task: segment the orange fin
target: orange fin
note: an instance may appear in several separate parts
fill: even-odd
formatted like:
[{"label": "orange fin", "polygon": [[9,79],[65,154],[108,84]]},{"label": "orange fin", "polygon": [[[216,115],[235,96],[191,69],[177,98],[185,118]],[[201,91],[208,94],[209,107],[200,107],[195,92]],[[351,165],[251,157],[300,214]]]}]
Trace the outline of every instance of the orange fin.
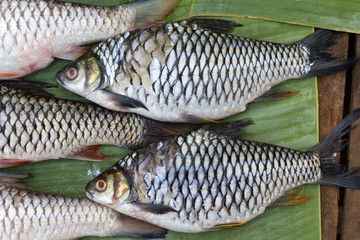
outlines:
[{"label": "orange fin", "polygon": [[15,72],[0,71],[0,77],[14,77],[19,75],[19,73]]},{"label": "orange fin", "polygon": [[301,203],[307,201],[311,196],[304,197],[299,195],[297,195],[297,190],[295,189],[293,189],[289,191],[282,196],[276,201],[271,205],[291,205]]},{"label": "orange fin", "polygon": [[278,100],[289,98],[299,93],[301,91],[290,92],[292,91],[286,91],[278,89],[269,89],[269,90],[255,100],[255,102],[267,101]]},{"label": "orange fin", "polygon": [[7,167],[13,167],[22,165],[32,162],[32,161],[20,159],[0,159],[0,168]]},{"label": "orange fin", "polygon": [[101,153],[100,149],[101,145],[92,145],[94,146],[90,146],[86,147],[81,151],[73,155],[67,157],[69,158],[81,160],[95,161],[99,161],[108,160],[114,157],[113,155],[105,155]]},{"label": "orange fin", "polygon": [[216,230],[219,229],[241,229],[241,226],[247,222],[239,222],[241,223],[236,223],[222,224],[216,225],[210,229]]},{"label": "orange fin", "polygon": [[67,60],[72,60],[72,61],[78,58],[86,53],[90,48],[85,46],[80,46],[76,47],[73,47],[71,51],[58,55],[57,55],[54,57],[62,59]]}]

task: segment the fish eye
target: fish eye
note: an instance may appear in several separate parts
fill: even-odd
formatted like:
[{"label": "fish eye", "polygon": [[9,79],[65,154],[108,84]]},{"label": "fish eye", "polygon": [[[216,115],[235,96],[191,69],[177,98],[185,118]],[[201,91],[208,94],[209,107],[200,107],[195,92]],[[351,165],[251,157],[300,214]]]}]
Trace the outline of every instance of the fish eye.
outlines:
[{"label": "fish eye", "polygon": [[77,69],[74,67],[72,67],[68,69],[66,73],[67,78],[71,80],[73,80],[77,77],[78,73]]},{"label": "fish eye", "polygon": [[96,190],[100,192],[104,191],[105,190],[107,185],[105,181],[101,179],[97,181],[96,184]]}]

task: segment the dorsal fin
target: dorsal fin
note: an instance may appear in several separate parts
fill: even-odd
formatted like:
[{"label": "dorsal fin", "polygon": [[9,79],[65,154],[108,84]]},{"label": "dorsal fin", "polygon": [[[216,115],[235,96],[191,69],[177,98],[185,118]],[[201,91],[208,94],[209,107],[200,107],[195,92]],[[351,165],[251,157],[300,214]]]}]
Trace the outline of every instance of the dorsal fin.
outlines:
[{"label": "dorsal fin", "polygon": [[188,20],[188,24],[191,25],[191,24],[195,24],[202,28],[212,31],[220,33],[228,33],[232,31],[235,27],[237,27],[244,26],[240,24],[235,22],[221,19],[199,18],[192,18]]}]

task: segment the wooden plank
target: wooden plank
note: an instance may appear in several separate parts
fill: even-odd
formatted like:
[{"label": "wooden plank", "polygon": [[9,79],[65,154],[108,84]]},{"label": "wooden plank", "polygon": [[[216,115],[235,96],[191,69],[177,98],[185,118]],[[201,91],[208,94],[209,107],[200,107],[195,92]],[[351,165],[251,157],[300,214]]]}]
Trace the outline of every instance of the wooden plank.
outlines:
[{"label": "wooden plank", "polygon": [[[342,219],[343,219],[341,231],[341,239],[345,240],[349,239],[354,240],[360,240],[360,191],[356,190],[346,189],[345,192],[343,214]],[[348,168],[349,170],[357,168],[360,168],[360,128],[358,127],[351,132],[350,137],[350,142],[348,150]],[[352,80],[351,97],[351,102],[350,109],[360,108],[360,62],[358,62],[354,68]],[[360,35],[356,35],[356,57],[360,59]]]},{"label": "wooden plank", "polygon": [[[319,136],[321,140],[342,120],[346,78],[346,71],[343,72],[318,78],[319,104]],[[320,190],[321,192],[321,214],[322,240],[336,240],[337,236],[338,218],[338,208],[339,190],[337,187],[325,186],[321,186]],[[347,59],[348,39],[348,34],[343,33],[339,35],[338,42],[332,47],[332,53],[337,56],[343,59]],[[340,160],[339,154],[335,160],[338,161]]]}]

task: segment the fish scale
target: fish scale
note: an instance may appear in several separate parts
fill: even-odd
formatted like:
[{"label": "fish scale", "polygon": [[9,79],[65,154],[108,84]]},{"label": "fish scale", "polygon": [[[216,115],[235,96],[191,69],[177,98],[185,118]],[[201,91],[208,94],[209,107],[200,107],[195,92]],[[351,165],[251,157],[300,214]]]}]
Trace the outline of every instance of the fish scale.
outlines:
[{"label": "fish scale", "polygon": [[[53,1],[32,0],[28,1],[16,0],[2,0],[0,6],[0,28],[8,31],[0,31],[0,53],[2,65],[0,70],[5,71],[15,70],[22,71],[41,68],[44,62],[40,61],[39,67],[34,60],[44,58],[44,55],[34,54],[30,56],[29,49],[33,50],[36,45],[39,52],[51,52],[48,61],[52,61],[52,57],[67,51],[71,51],[74,45],[80,45],[109,37],[124,31],[134,24],[135,9],[129,8],[123,6],[105,7],[88,6],[76,4]],[[63,36],[72,36],[75,43],[58,40],[67,38]],[[116,12],[120,12],[124,15],[129,17],[123,17]],[[30,67],[24,63],[29,61]],[[48,48],[42,47],[44,43]]]},{"label": "fish scale", "polygon": [[[172,229],[176,225],[183,225],[176,230],[182,231],[181,227],[192,225],[192,231],[200,231],[218,225],[237,222],[245,222],[262,213],[267,205],[272,203],[287,190],[299,185],[318,181],[322,175],[320,169],[320,159],[315,153],[301,153],[289,149],[268,145],[259,145],[258,143],[241,140],[233,140],[223,136],[218,136],[205,130],[190,133],[187,137],[180,136],[166,144],[160,143],[152,144],[147,148],[132,155],[119,162],[115,168],[128,170],[132,178],[143,180],[134,184],[134,188],[148,193],[137,199],[141,202],[156,204],[163,204],[171,207],[178,211],[176,216],[170,218]],[[158,170],[162,168],[166,168],[166,173]],[[199,154],[200,147],[204,149],[203,153]],[[200,160],[212,158],[210,162]],[[168,188],[159,187],[165,183]],[[198,217],[203,216],[200,223]]]},{"label": "fish scale", "polygon": [[[199,122],[211,119],[221,119],[245,110],[248,103],[257,100],[267,100],[288,97],[287,93],[282,91],[278,95],[270,90],[264,99],[259,98],[274,86],[288,79],[325,74],[330,71],[340,71],[351,65],[354,60],[340,61],[326,54],[328,46],[333,42],[335,33],[323,30],[295,43],[287,45],[255,40],[232,35],[224,31],[213,31],[212,27],[223,24],[233,24],[223,20],[207,19],[207,26],[202,19],[190,19],[133,31],[113,37],[99,44],[84,56],[71,63],[57,74],[58,81],[67,89],[83,96],[107,108],[118,111],[131,111],[157,120],[181,122]],[[90,76],[86,69],[74,79],[68,79],[65,72],[72,68],[83,71],[83,64],[86,60],[100,67],[94,78],[93,71]],[[99,95],[107,98],[100,101]]]},{"label": "fish scale", "polygon": [[103,40],[120,33],[146,25],[146,26],[154,24],[163,18],[178,4],[178,0],[163,1],[159,0],[137,1],[116,6],[107,7],[86,5],[53,0],[1,0],[0,6],[0,79],[4,79],[21,77],[34,71],[45,67],[51,63],[55,57],[73,60],[85,53],[85,49],[78,46],[94,42]]},{"label": "fish scale", "polygon": [[126,114],[110,111],[94,105],[78,102],[33,95],[21,89],[15,89],[2,84],[0,86],[1,97],[0,108],[0,159],[14,159],[35,160],[54,159],[74,155],[89,146],[104,144],[108,144],[126,147],[137,147],[145,143],[151,127],[149,125],[152,121],[134,114]]},{"label": "fish scale", "polygon": [[1,183],[0,188],[0,234],[2,240],[51,239],[76,239],[83,236],[120,236],[140,238],[163,237],[166,232],[162,229],[121,214],[112,209],[84,198],[68,197],[56,195],[41,193],[28,189],[24,189]]}]

